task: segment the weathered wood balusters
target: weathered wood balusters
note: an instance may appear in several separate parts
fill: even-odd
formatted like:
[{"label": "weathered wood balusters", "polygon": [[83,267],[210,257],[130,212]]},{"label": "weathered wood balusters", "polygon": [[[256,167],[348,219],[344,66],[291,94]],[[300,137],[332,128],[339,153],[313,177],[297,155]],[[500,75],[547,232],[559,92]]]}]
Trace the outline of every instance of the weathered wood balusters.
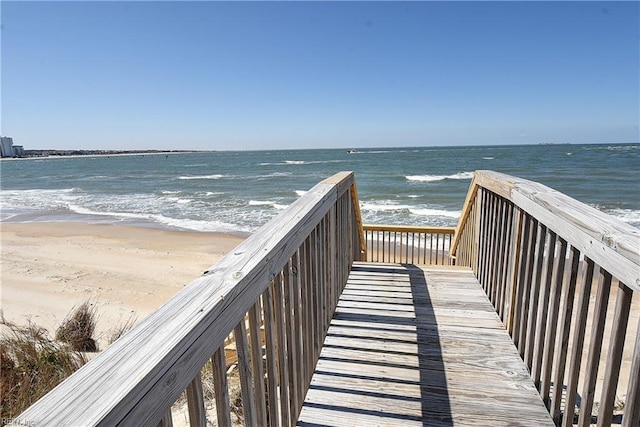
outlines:
[{"label": "weathered wood balusters", "polygon": [[[638,322],[640,303],[640,230],[615,219],[541,184],[489,171],[477,171],[471,184],[452,248],[457,265],[466,265],[472,268],[512,337],[550,413],[557,424],[587,426],[596,421],[599,426],[621,421],[623,426],[636,427],[640,421],[640,326]],[[616,403],[623,416],[613,416]],[[628,374],[620,378],[622,365]]]}]

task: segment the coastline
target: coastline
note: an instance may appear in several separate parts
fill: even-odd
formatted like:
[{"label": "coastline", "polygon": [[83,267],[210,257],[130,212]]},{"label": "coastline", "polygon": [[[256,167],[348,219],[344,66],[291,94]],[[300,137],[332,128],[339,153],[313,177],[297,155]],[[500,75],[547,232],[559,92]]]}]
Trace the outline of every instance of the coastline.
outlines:
[{"label": "coastline", "polygon": [[7,320],[21,324],[30,320],[50,331],[52,335],[65,317],[73,308],[88,300],[97,305],[98,322],[96,334],[100,348],[106,347],[106,333],[134,316],[139,322],[159,307],[239,244],[244,238],[234,234],[182,231],[124,225],[57,222],[15,223],[1,222],[0,227],[0,282],[0,305]]},{"label": "coastline", "polygon": [[[74,150],[43,150],[46,151],[50,151],[50,154],[38,155],[31,155],[20,157],[6,157],[0,158],[0,161],[38,160],[48,159],[83,158],[108,157],[138,156],[157,155],[172,155],[196,153],[205,153],[212,152],[214,151],[192,150],[169,150],[165,151],[159,150],[136,150],[130,151],[124,150],[120,151],[116,150],[112,151],[108,150],[76,150],[83,153],[73,154],[60,154],[58,153],[75,152]],[[26,150],[30,151],[34,150]]]}]

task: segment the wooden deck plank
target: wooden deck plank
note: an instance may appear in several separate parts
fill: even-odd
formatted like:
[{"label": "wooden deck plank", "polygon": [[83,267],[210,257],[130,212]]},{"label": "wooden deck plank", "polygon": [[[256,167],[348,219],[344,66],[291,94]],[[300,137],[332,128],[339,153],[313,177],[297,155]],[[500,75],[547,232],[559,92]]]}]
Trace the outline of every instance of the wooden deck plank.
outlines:
[{"label": "wooden deck plank", "polygon": [[356,263],[331,323],[297,426],[370,426],[534,425],[554,425],[547,412],[514,345],[477,281],[470,271],[450,269],[421,269],[410,266]]}]

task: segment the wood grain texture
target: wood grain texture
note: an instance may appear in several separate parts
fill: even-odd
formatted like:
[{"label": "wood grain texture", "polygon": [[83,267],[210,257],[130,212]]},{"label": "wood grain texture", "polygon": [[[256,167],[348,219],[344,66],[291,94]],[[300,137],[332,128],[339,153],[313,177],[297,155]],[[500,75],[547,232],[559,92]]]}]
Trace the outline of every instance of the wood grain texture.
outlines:
[{"label": "wood grain texture", "polygon": [[560,299],[565,268],[567,242],[560,238],[560,247],[554,261],[552,276],[552,282],[549,312],[549,316],[547,322],[547,333],[544,340],[544,350],[540,382],[540,393],[546,405],[551,406],[551,401],[549,400],[551,385],[552,368],[554,357],[555,345],[557,330],[558,318],[560,310]]},{"label": "wood grain texture", "polygon": [[634,350],[632,366],[630,370],[630,379],[627,390],[627,398],[628,406],[625,407],[625,413],[622,422],[622,427],[631,427],[640,425],[640,317],[639,319],[637,331],[634,347]]},{"label": "wood grain texture", "polygon": [[562,423],[563,427],[570,427],[573,423],[573,421],[577,399],[578,379],[579,379],[582,355],[587,322],[589,299],[592,285],[595,266],[593,262],[587,259],[587,267],[583,271],[582,286],[580,287],[577,308],[577,319],[574,328],[573,342],[571,346],[570,364],[567,391],[566,394],[566,402],[564,406]]},{"label": "wood grain texture", "polygon": [[558,322],[558,338],[556,342],[556,357],[554,363],[553,388],[553,392],[550,411],[554,420],[559,420],[561,413],[561,405],[562,393],[560,388],[564,383],[564,379],[570,334],[571,322],[573,315],[573,307],[575,299],[575,292],[579,267],[579,262],[580,254],[574,247],[570,247],[570,258],[571,258],[568,280],[563,286],[560,319]]},{"label": "wood grain texture", "polygon": [[553,425],[521,359],[493,308],[470,269],[424,269],[402,265],[356,263],[343,293],[332,321],[297,426],[391,426],[414,425],[418,426],[485,425]]},{"label": "wood grain texture", "polygon": [[186,390],[187,394],[188,409],[190,425],[194,427],[206,427],[207,424],[206,415],[204,404],[204,395],[202,386],[201,375],[199,372],[194,379],[189,385]]},{"label": "wood grain texture", "polygon": [[507,300],[508,302],[508,310],[505,310],[505,318],[504,322],[508,332],[512,337],[516,330],[515,323],[515,319],[519,270],[521,262],[522,245],[523,241],[524,224],[526,219],[524,212],[518,209],[513,209],[517,211],[514,215],[514,223],[512,227],[512,246],[509,258],[508,275],[508,281],[507,283],[509,296]]},{"label": "wood grain texture", "polygon": [[243,407],[243,413],[245,426],[250,427],[258,427],[257,417],[256,400],[253,388],[253,378],[250,363],[249,350],[248,346],[247,333],[244,319],[235,327],[236,347],[238,354],[238,367],[240,379]]},{"label": "wood grain texture", "polygon": [[595,398],[595,392],[599,365],[605,326],[607,308],[612,279],[612,276],[606,272],[601,271],[599,275],[599,280],[598,284],[594,309],[594,317],[592,321],[587,362],[585,368],[585,376],[583,388],[581,406],[578,423],[578,427],[586,427],[591,425],[592,410]]},{"label": "wood grain texture", "polygon": [[217,416],[218,426],[223,427],[231,427],[229,393],[226,369],[225,351],[220,347],[214,354],[211,359],[215,399],[217,411]]},{"label": "wood grain texture", "polygon": [[165,415],[161,420],[159,424],[158,423],[158,427],[173,427],[173,423],[171,410],[168,410]]},{"label": "wood grain texture", "polygon": [[623,350],[631,303],[633,292],[627,287],[623,283],[619,283],[616,296],[616,302],[608,353],[603,386],[598,415],[598,427],[610,425],[613,413],[613,409],[615,401],[615,395],[619,376]]},{"label": "wood grain texture", "polygon": [[556,251],[557,235],[551,231],[547,248],[549,252],[547,256],[544,268],[544,285],[542,289],[540,313],[537,320],[535,343],[535,354],[531,374],[533,380],[536,387],[540,388],[542,365],[544,350],[544,344],[547,328],[547,319],[549,311],[549,305],[552,282],[552,276],[554,261],[554,256]]},{"label": "wood grain texture", "polygon": [[290,398],[288,360],[287,342],[284,307],[282,285],[288,282],[288,275],[286,268],[275,282],[274,303],[274,314],[275,312],[274,322],[277,340],[277,349],[279,381],[280,403],[280,414],[283,426],[287,426],[291,425],[290,407]]},{"label": "wood grain texture", "polygon": [[525,363],[531,373],[532,369],[536,330],[537,324],[538,308],[540,301],[540,292],[542,280],[542,269],[546,250],[547,236],[547,229],[542,224],[538,238],[538,242],[536,246],[535,259],[535,264],[533,274],[531,293],[529,315],[527,322],[527,339],[525,349]]},{"label": "wood grain texture", "polygon": [[263,295],[264,318],[265,324],[265,346],[266,360],[267,382],[267,398],[270,426],[280,426],[280,420],[278,402],[278,383],[279,379],[277,354],[277,332],[274,326],[275,320],[273,295],[275,294],[273,282],[265,291]]},{"label": "wood grain texture", "polygon": [[249,339],[251,359],[251,368],[253,375],[253,391],[255,396],[255,400],[257,412],[257,425],[262,426],[267,425],[267,399],[265,397],[265,380],[263,360],[263,355],[262,342],[266,341],[266,337],[262,339],[260,323],[261,315],[262,311],[260,307],[260,301],[258,301],[249,312]]},{"label": "wood grain texture", "polygon": [[517,272],[517,279],[514,283],[515,285],[514,290],[515,294],[514,303],[514,310],[511,323],[512,327],[512,338],[517,347],[520,348],[521,336],[520,334],[522,329],[523,319],[522,314],[526,292],[525,286],[526,284],[527,261],[530,257],[529,249],[530,247],[532,221],[529,215],[524,215],[524,227],[521,239],[520,252],[518,257],[519,261]]}]

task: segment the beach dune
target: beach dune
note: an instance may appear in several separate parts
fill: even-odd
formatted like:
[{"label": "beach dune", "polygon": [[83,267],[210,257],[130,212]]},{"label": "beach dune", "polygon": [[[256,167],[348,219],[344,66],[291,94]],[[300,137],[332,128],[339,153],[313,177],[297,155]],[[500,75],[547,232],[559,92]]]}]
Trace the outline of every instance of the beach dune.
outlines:
[{"label": "beach dune", "polygon": [[133,316],[140,321],[164,303],[215,263],[244,239],[240,236],[212,233],[178,231],[117,225],[52,222],[48,223],[2,223],[0,229],[1,253],[0,298],[3,314],[10,321],[23,324],[30,320],[54,333],[68,312],[88,299],[97,305],[98,323],[97,327],[98,343],[102,349],[107,345],[106,336],[109,331]]}]

